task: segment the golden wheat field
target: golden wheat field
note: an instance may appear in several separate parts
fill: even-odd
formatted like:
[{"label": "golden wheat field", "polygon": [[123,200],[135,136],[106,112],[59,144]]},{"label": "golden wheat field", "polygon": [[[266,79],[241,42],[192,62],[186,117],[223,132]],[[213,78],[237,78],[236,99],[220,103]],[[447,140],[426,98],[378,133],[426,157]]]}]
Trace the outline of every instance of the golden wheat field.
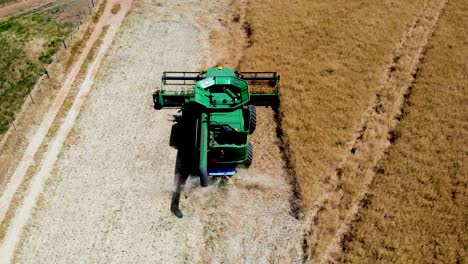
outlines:
[{"label": "golden wheat field", "polygon": [[466,16],[468,7],[463,1],[451,1],[447,7],[422,65],[408,101],[404,108],[404,115],[396,131],[395,144],[391,146],[380,167],[364,207],[354,228],[344,245],[342,260],[357,263],[367,262],[378,259],[388,262],[408,262],[427,263],[431,262],[460,263],[467,259],[466,248],[468,241],[466,234],[468,212],[467,173],[467,116],[466,107],[468,99],[466,89],[468,85],[466,56],[468,52],[468,20]]},{"label": "golden wheat field", "polygon": [[253,32],[253,45],[247,51],[242,65],[243,70],[256,69],[275,70],[282,74],[282,91],[284,123],[291,148],[293,149],[292,158],[299,174],[301,185],[307,187],[302,189],[306,204],[311,204],[321,193],[323,184],[334,172],[334,168],[340,161],[347,143],[358,125],[362,114],[373,99],[385,69],[403,32],[423,5],[423,1],[346,1],[289,1],[285,2],[271,1],[256,1],[251,7],[250,15]]},{"label": "golden wheat field", "polygon": [[321,262],[387,263],[430,263],[435,262],[460,263],[466,258],[467,194],[467,107],[468,5],[463,1],[263,1],[251,2],[247,16],[250,23],[252,44],[247,50],[241,65],[242,70],[262,69],[279,71],[282,75],[282,120],[291,161],[295,168],[304,205],[304,214],[311,224],[307,236],[308,259]]},{"label": "golden wheat field", "polygon": [[[327,0],[255,0],[188,1],[178,0],[71,0],[69,9],[53,9],[57,1],[41,0],[42,5],[19,15],[35,22],[35,11],[44,10],[70,19],[70,34],[54,43],[65,47],[50,66],[50,75],[41,85],[31,82],[27,88],[37,85],[36,96],[22,94],[18,104],[19,114],[11,115],[12,125],[0,131],[7,131],[0,142],[0,263],[70,262],[111,263],[467,263],[468,254],[468,0]],[[177,122],[184,116],[174,109],[153,110],[153,91],[161,89],[160,78],[164,71],[189,71],[204,70],[214,66],[228,66],[240,71],[274,71],[281,75],[281,107],[259,107],[257,132],[249,138],[255,147],[254,162],[250,168],[240,168],[235,178],[212,178],[209,188],[201,188],[197,173],[189,168],[196,155],[182,146],[191,140],[173,140],[193,132]],[[25,33],[12,16],[0,24],[0,33],[13,30],[16,35]],[[253,94],[272,88],[254,81],[250,87]],[[10,58],[22,59],[11,51]]]}]

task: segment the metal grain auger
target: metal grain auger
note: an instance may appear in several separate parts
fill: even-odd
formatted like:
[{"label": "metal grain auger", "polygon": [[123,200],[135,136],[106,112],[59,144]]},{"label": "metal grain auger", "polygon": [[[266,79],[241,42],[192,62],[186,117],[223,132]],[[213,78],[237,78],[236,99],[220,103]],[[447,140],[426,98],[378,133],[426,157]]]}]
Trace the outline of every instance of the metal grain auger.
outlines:
[{"label": "metal grain auger", "polygon": [[[247,168],[252,164],[253,154],[253,148],[248,136],[253,133],[256,127],[256,106],[267,106],[278,107],[280,100],[280,76],[275,72],[239,72],[230,68],[216,67],[202,72],[164,72],[162,78],[163,88],[153,93],[154,108],[158,110],[166,107],[171,108],[181,108],[183,116],[190,116],[193,124],[194,131],[187,131],[194,134],[194,144],[199,156],[198,167],[200,176],[201,186],[206,188],[209,176],[235,176],[237,165],[243,165]],[[268,84],[275,91],[265,94],[256,94],[250,93],[249,84]],[[189,86],[189,92],[169,93],[165,89],[165,85]]]}]

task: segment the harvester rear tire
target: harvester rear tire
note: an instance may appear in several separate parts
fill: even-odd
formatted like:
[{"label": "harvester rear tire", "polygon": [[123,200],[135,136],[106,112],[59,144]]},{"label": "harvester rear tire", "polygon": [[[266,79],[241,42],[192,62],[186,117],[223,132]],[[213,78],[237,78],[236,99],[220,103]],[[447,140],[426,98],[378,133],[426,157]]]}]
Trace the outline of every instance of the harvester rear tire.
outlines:
[{"label": "harvester rear tire", "polygon": [[244,164],[245,168],[249,168],[251,165],[253,161],[253,146],[250,142],[248,146],[248,158],[245,162]]},{"label": "harvester rear tire", "polygon": [[250,111],[249,131],[249,134],[253,134],[256,128],[256,109],[255,105],[249,105],[248,107]]}]

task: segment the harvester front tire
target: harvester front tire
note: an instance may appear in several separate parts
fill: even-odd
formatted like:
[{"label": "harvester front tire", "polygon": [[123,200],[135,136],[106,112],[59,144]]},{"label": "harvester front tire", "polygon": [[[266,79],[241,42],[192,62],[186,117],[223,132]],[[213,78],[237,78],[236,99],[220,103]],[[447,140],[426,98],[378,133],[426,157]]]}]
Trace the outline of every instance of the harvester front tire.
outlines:
[{"label": "harvester front tire", "polygon": [[248,149],[248,157],[244,164],[245,168],[249,168],[251,165],[253,161],[253,145],[250,143],[249,142]]},{"label": "harvester front tire", "polygon": [[256,128],[256,109],[255,105],[249,105],[248,107],[250,111],[250,115],[249,130],[249,134],[253,134]]},{"label": "harvester front tire", "polygon": [[156,110],[160,110],[164,107],[163,106],[160,101],[159,99],[160,95],[160,91],[158,90],[154,93],[153,94],[153,99],[154,107]]}]

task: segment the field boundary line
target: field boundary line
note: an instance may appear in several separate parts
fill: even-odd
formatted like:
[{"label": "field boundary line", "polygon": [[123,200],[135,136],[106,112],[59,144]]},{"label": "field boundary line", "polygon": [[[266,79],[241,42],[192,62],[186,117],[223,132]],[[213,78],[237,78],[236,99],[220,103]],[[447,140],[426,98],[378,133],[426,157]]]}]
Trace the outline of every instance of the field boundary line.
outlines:
[{"label": "field boundary line", "polygon": [[[19,187],[23,181],[27,171],[34,163],[36,154],[43,142],[62,106],[82,66],[93,46],[95,41],[93,41],[85,46],[80,56],[68,74],[68,76],[63,83],[62,86],[55,97],[48,111],[42,120],[36,132],[29,141],[29,143],[22,157],[4,190],[1,195],[0,200],[0,224],[4,221],[6,215],[11,206],[11,202]],[[93,33],[95,35],[100,34],[97,24]],[[92,35],[88,38],[91,39]]]},{"label": "field boundary line", "polygon": [[0,6],[0,20],[2,20],[16,14],[16,12],[23,13],[35,8],[38,8],[50,3],[54,1],[52,0],[38,0],[34,3],[33,3],[21,0],[23,1],[19,1],[12,3],[7,3],[6,5]]},{"label": "field boundary line", "polygon": [[[115,3],[120,1],[109,1],[104,11],[107,16],[104,14],[93,32],[97,32],[99,37],[105,26],[110,25],[109,30],[105,36],[96,57],[89,66],[85,79],[81,85],[78,93],[71,108],[68,112],[58,131],[57,135],[50,144],[44,157],[39,171],[32,180],[22,204],[15,214],[0,248],[0,259],[11,261],[17,245],[21,238],[22,232],[29,219],[45,183],[55,165],[64,143],[73,127],[83,105],[91,89],[95,77],[102,61],[108,50],[112,44],[114,38],[117,33],[124,18],[131,5],[131,0],[127,1],[123,0],[122,8],[120,12],[114,16],[109,18],[110,10]],[[93,38],[92,45],[96,42],[98,38]]]},{"label": "field boundary line", "polygon": [[[377,105],[372,110],[370,120],[360,138],[375,138],[381,142],[385,146],[381,149],[377,149],[380,153],[375,153],[369,152],[367,159],[373,159],[373,165],[369,168],[365,174],[364,185],[363,191],[355,203],[353,203],[349,212],[326,249],[322,259],[325,263],[333,261],[337,253],[342,250],[343,239],[352,229],[353,223],[363,206],[363,202],[368,193],[377,173],[377,166],[385,154],[386,150],[392,145],[391,133],[399,123],[403,108],[410,95],[419,71],[421,63],[427,50],[429,41],[434,34],[436,26],[448,0],[441,0],[437,6],[433,7],[428,7],[418,19],[411,29],[401,50],[397,61],[390,69],[390,73],[388,81],[384,83],[383,88],[387,86],[398,88],[398,82],[394,83],[392,81],[401,77],[407,77],[407,72],[398,70],[406,60],[403,57],[407,57],[410,64],[409,68],[403,67],[401,68],[410,70],[409,78],[405,85],[395,90],[397,93],[391,93],[391,89],[383,89],[382,96],[378,95]],[[377,135],[368,135],[375,131],[379,131],[379,129],[373,130],[373,126],[382,126],[382,124],[389,124],[382,129],[385,135],[379,139]],[[394,107],[389,110],[394,110],[386,115],[385,111],[379,110],[379,107],[388,104]],[[368,143],[364,140],[360,141],[358,140],[353,147],[353,149],[357,147],[361,148],[360,143]],[[396,99],[386,95],[387,91],[391,95],[396,95]],[[350,162],[355,163],[354,156]]]},{"label": "field boundary line", "polygon": [[[21,121],[25,112],[29,110],[31,106],[32,101],[26,98],[20,109],[15,113],[14,118],[11,122],[7,130],[0,137],[0,153],[2,152],[3,148],[11,134],[15,132],[18,127],[18,124],[21,124]],[[42,90],[41,86],[44,87],[43,81],[50,79],[45,76],[47,76],[45,73],[37,78],[36,82],[33,87],[29,93],[30,96],[35,97]],[[66,36],[64,40],[67,45],[74,44],[70,41],[74,38],[73,34],[75,33],[79,37],[80,33],[80,29],[79,25],[75,32],[75,28],[71,29],[70,35]],[[43,68],[48,72],[51,73],[57,65],[60,65],[60,61],[58,59],[53,61]],[[55,58],[59,58],[68,52],[66,47],[62,46],[55,54]],[[101,3],[102,2],[98,2],[98,4],[94,10],[88,14],[90,19],[98,10],[98,8]],[[59,7],[61,4],[56,4],[52,6],[45,9],[41,9],[40,12],[42,12],[51,8]],[[23,13],[14,15],[27,15],[25,14],[31,10],[29,10]],[[93,27],[92,21],[87,27]],[[43,7],[41,6],[32,8],[34,9]],[[67,43],[66,39],[69,38],[68,43]],[[2,18],[0,16],[0,23]]]}]

